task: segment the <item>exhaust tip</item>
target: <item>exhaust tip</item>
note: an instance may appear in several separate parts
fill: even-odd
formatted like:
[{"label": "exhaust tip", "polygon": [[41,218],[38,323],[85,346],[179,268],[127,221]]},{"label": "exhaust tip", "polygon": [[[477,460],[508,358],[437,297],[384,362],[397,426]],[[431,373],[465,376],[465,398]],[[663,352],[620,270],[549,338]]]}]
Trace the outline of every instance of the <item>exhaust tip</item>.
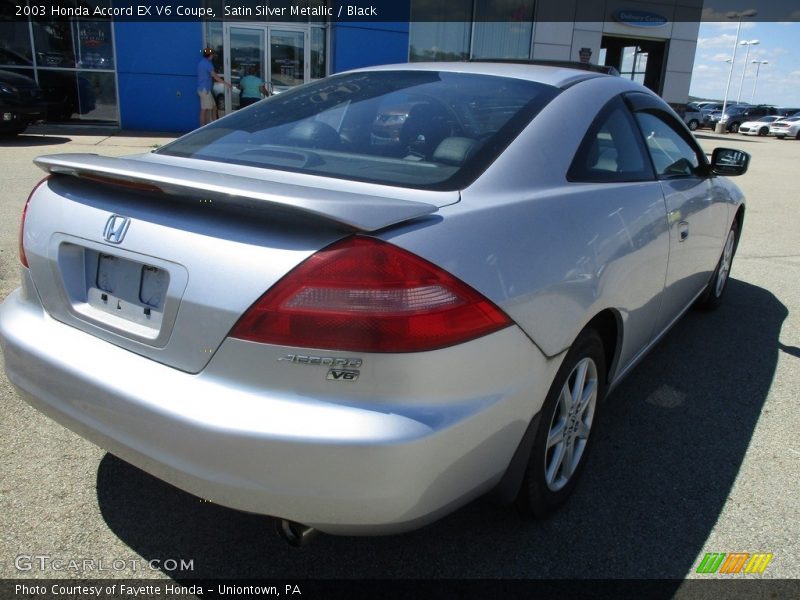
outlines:
[{"label": "exhaust tip", "polygon": [[290,545],[294,547],[301,547],[308,544],[318,533],[316,529],[296,522],[284,519],[278,519],[275,523],[276,531],[281,538]]}]

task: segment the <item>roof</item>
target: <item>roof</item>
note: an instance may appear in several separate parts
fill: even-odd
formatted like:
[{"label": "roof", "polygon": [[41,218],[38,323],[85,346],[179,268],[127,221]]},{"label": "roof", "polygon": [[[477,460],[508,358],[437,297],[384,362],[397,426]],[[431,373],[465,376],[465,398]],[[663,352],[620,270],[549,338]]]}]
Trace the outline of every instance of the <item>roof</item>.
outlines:
[{"label": "roof", "polygon": [[382,65],[357,69],[356,72],[405,70],[420,71],[444,71],[490,75],[520,79],[538,82],[560,88],[568,87],[578,81],[600,77],[612,77],[595,71],[564,66],[559,62],[551,64],[532,64],[528,62],[516,62],[464,61],[462,62],[420,62],[400,64]]}]

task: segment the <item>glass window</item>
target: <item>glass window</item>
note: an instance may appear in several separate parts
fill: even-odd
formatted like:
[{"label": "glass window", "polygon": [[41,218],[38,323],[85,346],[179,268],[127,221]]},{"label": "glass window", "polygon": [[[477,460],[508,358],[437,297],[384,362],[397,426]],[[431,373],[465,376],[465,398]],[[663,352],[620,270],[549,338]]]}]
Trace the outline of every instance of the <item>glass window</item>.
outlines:
[{"label": "glass window", "polygon": [[530,57],[534,0],[516,0],[512,2],[499,2],[495,0],[453,0],[449,2],[436,2],[432,0],[411,0],[410,50],[409,61],[459,61],[471,58],[514,59],[526,59]]},{"label": "glass window", "polygon": [[649,180],[654,177],[646,158],[645,151],[634,121],[627,108],[620,99],[615,99],[602,111],[582,142],[568,173],[568,180],[582,182],[623,182]]},{"label": "glass window", "polygon": [[75,51],[73,43],[73,30],[71,22],[66,20],[54,20],[50,21],[33,21],[34,39],[37,63],[39,67],[75,68]]},{"label": "glass window", "polygon": [[638,82],[644,84],[649,54],[641,49],[639,46],[628,46],[623,49],[622,63],[620,69],[620,75]]},{"label": "glass window", "polygon": [[[24,74],[37,80],[47,105],[47,121],[56,122],[75,118],[97,122],[118,123],[118,103],[116,95],[115,59],[111,19],[84,19],[76,18],[62,19],[33,18],[24,21],[0,22],[0,68],[7,70],[25,66]],[[110,0],[87,0],[80,3],[91,12],[97,6],[110,7]],[[69,0],[66,5],[75,6],[74,2]]]},{"label": "glass window", "polygon": [[41,69],[39,73],[39,83],[49,104],[49,112],[54,115],[55,120],[64,120],[73,117],[83,120],[116,122],[117,118],[117,104],[114,74],[94,71],[66,71]]},{"label": "glass window", "polygon": [[656,173],[660,177],[691,176],[696,175],[700,162],[696,149],[691,145],[672,127],[658,115],[646,112],[637,112],[636,117],[645,139]]},{"label": "glass window", "polygon": [[423,71],[377,71],[339,75],[281,93],[181,138],[157,151],[163,154],[414,188],[437,189],[460,189],[476,178],[560,90],[540,83],[485,75]]},{"label": "glass window", "polygon": [[311,62],[310,67],[310,75],[311,79],[317,79],[325,77],[327,73],[326,68],[326,32],[324,28],[318,27],[311,27],[311,39],[310,58]]},{"label": "glass window", "polygon": [[32,65],[32,57],[29,28],[27,21],[2,21],[0,24],[0,65],[21,66],[28,66]]},{"label": "glass window", "polygon": [[475,2],[475,20],[471,56],[475,58],[508,59],[526,59],[530,56],[534,0],[521,0],[517,2],[500,2],[483,0]]},{"label": "glass window", "polygon": [[473,0],[452,0],[446,3],[432,0],[411,0],[411,20],[409,34],[409,61],[456,61],[468,59],[470,55],[470,40]]},{"label": "glass window", "polygon": [[85,69],[115,69],[114,56],[110,21],[74,21],[76,48],[76,66]]}]

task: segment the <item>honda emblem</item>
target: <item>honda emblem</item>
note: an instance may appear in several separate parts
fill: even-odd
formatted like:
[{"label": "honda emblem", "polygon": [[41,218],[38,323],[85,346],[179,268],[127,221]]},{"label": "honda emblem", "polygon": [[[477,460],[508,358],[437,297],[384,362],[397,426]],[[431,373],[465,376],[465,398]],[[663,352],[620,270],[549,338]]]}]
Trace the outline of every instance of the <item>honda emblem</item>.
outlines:
[{"label": "honda emblem", "polygon": [[130,224],[130,218],[115,214],[110,217],[107,222],[104,231],[103,236],[105,240],[113,244],[119,244],[122,242]]}]

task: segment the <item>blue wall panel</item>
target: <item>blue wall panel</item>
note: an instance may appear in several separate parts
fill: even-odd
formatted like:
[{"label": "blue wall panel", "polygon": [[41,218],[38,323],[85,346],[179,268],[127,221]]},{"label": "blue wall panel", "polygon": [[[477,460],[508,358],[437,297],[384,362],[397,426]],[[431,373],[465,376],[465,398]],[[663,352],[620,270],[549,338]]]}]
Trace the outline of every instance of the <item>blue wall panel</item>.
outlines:
[{"label": "blue wall panel", "polygon": [[145,23],[121,21],[115,23],[115,33],[121,126],[126,129],[183,132],[196,128],[199,124],[199,101],[196,94],[196,67],[201,57],[202,41],[202,24],[198,22]]},{"label": "blue wall panel", "polygon": [[368,23],[352,22],[344,22],[334,24],[333,41],[333,54],[332,73],[360,67],[376,65],[407,62],[409,46],[409,22]]}]

